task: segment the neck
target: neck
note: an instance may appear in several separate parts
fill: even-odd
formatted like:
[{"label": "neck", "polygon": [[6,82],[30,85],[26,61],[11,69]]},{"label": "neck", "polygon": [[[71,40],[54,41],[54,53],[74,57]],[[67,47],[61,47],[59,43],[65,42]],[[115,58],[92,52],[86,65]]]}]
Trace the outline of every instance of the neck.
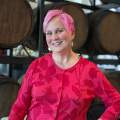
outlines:
[{"label": "neck", "polygon": [[59,66],[63,68],[68,68],[72,66],[79,60],[78,55],[71,50],[70,50],[68,51],[67,51],[63,53],[53,53],[52,56],[55,63]]}]

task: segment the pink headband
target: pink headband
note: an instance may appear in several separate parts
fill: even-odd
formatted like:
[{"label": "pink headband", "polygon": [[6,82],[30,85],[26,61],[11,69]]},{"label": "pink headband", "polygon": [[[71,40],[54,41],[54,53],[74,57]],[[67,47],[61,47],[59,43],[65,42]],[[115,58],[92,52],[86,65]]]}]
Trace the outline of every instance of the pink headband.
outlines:
[{"label": "pink headband", "polygon": [[48,24],[53,18],[58,16],[63,24],[64,24],[65,27],[68,31],[73,32],[75,31],[74,21],[72,17],[68,14],[59,9],[55,9],[53,10],[49,10],[44,19],[43,26],[44,33],[46,30],[46,28]]}]

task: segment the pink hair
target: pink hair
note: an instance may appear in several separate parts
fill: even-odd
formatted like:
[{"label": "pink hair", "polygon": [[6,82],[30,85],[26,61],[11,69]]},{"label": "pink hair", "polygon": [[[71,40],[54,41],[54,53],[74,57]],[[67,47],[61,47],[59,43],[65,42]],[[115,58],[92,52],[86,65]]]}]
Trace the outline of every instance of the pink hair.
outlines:
[{"label": "pink hair", "polygon": [[61,21],[65,27],[67,31],[74,32],[75,30],[74,21],[72,17],[68,14],[59,9],[55,9],[53,10],[49,10],[44,19],[43,26],[43,30],[45,33],[46,29],[46,28],[49,22],[55,17],[59,17]]}]

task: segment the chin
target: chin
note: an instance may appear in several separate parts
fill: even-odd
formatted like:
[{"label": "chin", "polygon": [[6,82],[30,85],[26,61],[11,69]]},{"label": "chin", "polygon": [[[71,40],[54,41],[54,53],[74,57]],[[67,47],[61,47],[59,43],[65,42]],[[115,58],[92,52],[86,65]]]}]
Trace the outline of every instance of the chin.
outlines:
[{"label": "chin", "polygon": [[58,53],[66,51],[68,48],[69,47],[64,47],[66,46],[62,47],[52,48],[52,52],[58,52]]},{"label": "chin", "polygon": [[52,50],[53,53],[62,53],[67,50],[61,49],[57,50]]}]

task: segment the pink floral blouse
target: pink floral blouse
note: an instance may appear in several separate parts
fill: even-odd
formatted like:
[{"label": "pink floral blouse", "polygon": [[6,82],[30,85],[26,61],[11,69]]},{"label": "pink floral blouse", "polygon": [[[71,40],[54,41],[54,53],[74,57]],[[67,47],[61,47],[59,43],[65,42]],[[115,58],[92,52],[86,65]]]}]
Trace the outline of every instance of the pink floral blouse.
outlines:
[{"label": "pink floral blouse", "polygon": [[25,115],[27,115],[27,120],[87,120],[86,115],[92,101],[95,97],[98,97],[105,103],[106,109],[105,111],[100,118],[103,120],[117,120],[118,116],[120,116],[120,96],[118,92],[114,89],[102,73],[96,66],[96,65],[81,56],[79,61],[72,67],[67,69],[62,69],[57,66],[53,61],[51,53],[49,53],[39,58],[32,62],[32,63],[28,69],[25,76],[20,89],[16,100],[12,107],[12,108],[9,115],[9,120],[23,120]]}]

